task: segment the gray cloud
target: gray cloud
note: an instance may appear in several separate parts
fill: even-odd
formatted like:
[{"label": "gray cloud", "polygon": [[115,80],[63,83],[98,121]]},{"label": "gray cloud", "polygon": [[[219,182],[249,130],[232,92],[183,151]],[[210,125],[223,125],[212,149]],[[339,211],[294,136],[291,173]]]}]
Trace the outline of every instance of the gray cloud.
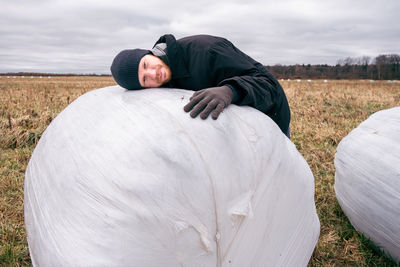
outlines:
[{"label": "gray cloud", "polygon": [[153,0],[139,1],[107,0],[97,1],[91,0],[81,1],[34,1],[21,0],[2,4],[0,11],[0,72],[19,71],[92,73],[109,73],[109,66],[114,56],[122,49],[138,47],[150,49],[161,34],[172,33],[178,38],[189,35],[202,33],[223,36],[229,39],[245,52],[263,64],[335,64],[339,58],[367,55],[373,57],[383,53],[399,53],[400,31],[397,20],[400,4],[398,0],[375,1],[371,0],[350,2],[342,0],[330,1],[309,0],[305,1],[253,1],[203,0],[187,1],[173,0],[169,1]]}]

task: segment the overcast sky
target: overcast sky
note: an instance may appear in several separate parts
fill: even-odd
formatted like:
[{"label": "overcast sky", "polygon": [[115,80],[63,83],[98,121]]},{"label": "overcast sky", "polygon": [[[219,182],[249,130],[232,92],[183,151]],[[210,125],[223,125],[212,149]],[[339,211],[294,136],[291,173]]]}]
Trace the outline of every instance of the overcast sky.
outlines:
[{"label": "overcast sky", "polygon": [[380,54],[400,53],[400,0],[363,1],[321,0],[294,1],[280,0],[269,1],[235,0],[107,0],[0,0],[0,72],[13,72],[26,71],[60,73],[87,73],[110,74],[109,67],[115,55],[124,48],[151,48],[156,40],[165,33],[172,33],[177,38],[201,33],[222,36],[230,40],[240,49],[264,65],[285,64],[336,64],[337,60],[346,57],[359,57],[365,55],[373,58]]}]

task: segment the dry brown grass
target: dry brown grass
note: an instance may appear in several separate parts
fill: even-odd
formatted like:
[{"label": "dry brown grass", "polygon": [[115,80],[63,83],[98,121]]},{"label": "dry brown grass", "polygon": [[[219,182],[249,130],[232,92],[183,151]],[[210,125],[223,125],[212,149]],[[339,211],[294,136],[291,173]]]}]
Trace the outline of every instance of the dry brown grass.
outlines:
[{"label": "dry brown grass", "polygon": [[[368,240],[358,234],[350,224],[337,202],[334,191],[334,168],[333,161],[337,146],[341,139],[371,114],[379,110],[399,105],[400,101],[400,83],[357,81],[330,81],[326,83],[319,81],[305,82],[283,81],[282,84],[287,94],[292,113],[291,133],[292,140],[310,165],[315,177],[316,188],[315,197],[317,210],[321,223],[321,235],[316,249],[310,262],[310,266],[391,266],[395,264],[378,251]],[[31,153],[45,128],[57,114],[76,98],[89,90],[115,84],[111,77],[88,77],[28,78],[30,77],[11,79],[0,77],[0,84],[0,266],[30,266],[23,216],[23,190],[24,172]]]},{"label": "dry brown grass", "polygon": [[47,77],[41,78],[10,78],[0,77],[0,84],[0,266],[31,266],[30,262],[25,231],[23,213],[23,195],[24,173],[30,156],[43,131],[56,115],[77,97],[90,90],[115,84],[111,77],[60,77],[48,79]]},{"label": "dry brown grass", "polygon": [[310,166],[315,177],[315,198],[318,214],[321,224],[321,233],[319,241],[310,263],[313,266],[341,266],[345,265],[358,266],[389,266],[394,264],[380,253],[364,238],[359,236],[343,213],[336,199],[334,189],[334,175],[335,171],[333,162],[337,145],[350,131],[356,127],[370,115],[376,111],[400,105],[400,84],[383,81],[371,83],[367,81],[330,81],[324,84],[323,81],[306,83],[282,82],[288,97],[292,112],[291,132],[293,141]]}]

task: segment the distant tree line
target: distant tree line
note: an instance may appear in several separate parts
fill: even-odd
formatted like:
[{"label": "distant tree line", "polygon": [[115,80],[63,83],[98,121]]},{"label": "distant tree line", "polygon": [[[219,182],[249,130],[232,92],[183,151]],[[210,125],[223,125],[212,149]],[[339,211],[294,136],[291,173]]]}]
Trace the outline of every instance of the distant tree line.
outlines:
[{"label": "distant tree line", "polygon": [[394,54],[389,54],[387,55],[380,55],[373,59],[367,56],[363,56],[358,58],[352,58],[350,57],[338,60],[336,65],[329,65],[325,64],[321,65],[309,65],[311,64],[303,65],[291,65],[287,66],[283,65],[266,66],[269,71],[278,79],[359,79],[388,80],[400,80],[400,55]]},{"label": "distant tree line", "polygon": [[[386,55],[380,55],[373,59],[367,56],[364,56],[356,58],[346,57],[348,58],[338,60],[336,65],[321,64],[317,65],[304,64],[288,65],[288,66],[279,64],[272,66],[266,66],[269,71],[278,79],[361,79],[386,80],[400,80],[400,55],[396,54],[388,54]],[[84,74],[62,73],[45,73],[23,72],[11,73],[2,73],[0,75],[31,76],[109,76],[109,74]]]}]

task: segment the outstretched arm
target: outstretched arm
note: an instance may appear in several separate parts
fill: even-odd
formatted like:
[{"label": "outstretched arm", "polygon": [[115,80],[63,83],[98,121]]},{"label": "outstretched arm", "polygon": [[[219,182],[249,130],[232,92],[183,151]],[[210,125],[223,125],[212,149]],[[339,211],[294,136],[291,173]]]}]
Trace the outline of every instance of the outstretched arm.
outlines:
[{"label": "outstretched arm", "polygon": [[207,118],[210,113],[212,118],[216,119],[222,111],[225,108],[231,103],[250,106],[255,108],[272,118],[284,132],[286,132],[290,121],[290,111],[284,91],[278,81],[260,64],[239,50],[229,42],[225,40],[213,46],[208,52],[209,63],[207,62],[209,77],[215,87],[207,88],[194,93],[190,101],[183,109],[187,112],[191,111],[191,116],[196,117],[199,113],[201,118]]}]

